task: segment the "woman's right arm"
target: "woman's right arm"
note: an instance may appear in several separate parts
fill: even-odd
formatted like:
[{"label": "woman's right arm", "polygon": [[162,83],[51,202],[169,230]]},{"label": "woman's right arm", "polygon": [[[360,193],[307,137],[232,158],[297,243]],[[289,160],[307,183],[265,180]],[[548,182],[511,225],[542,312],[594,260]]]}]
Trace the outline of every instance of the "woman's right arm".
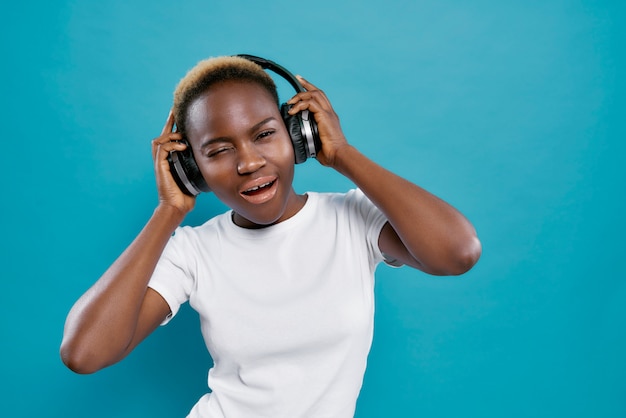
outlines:
[{"label": "woman's right arm", "polygon": [[186,146],[176,141],[183,139],[179,133],[173,132],[174,119],[171,112],[161,134],[151,143],[159,196],[159,203],[152,216],[137,237],[91,288],[74,304],[67,317],[60,351],[63,362],[72,370],[78,373],[92,373],[119,361],[158,326],[170,312],[169,306],[159,294],[147,286],[164,248],[175,230],[195,204],[195,198],[182,193],[172,178],[167,160],[168,153],[173,150],[182,151]]}]

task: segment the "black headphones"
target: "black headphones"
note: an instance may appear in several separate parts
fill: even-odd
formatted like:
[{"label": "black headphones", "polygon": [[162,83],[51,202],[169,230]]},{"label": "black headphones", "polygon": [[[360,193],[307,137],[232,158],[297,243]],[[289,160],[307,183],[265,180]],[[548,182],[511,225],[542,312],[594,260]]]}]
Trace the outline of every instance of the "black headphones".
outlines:
[{"label": "black headphones", "polygon": [[[291,106],[284,102],[280,107],[280,111],[293,145],[296,165],[302,163],[311,157],[315,158],[321,147],[317,125],[311,113],[307,109],[294,115],[287,114]],[[195,161],[190,143],[185,138],[183,142],[188,146],[184,151],[173,151],[167,156],[173,178],[182,191],[186,194],[194,196],[202,192],[210,191]],[[283,67],[269,60],[251,55],[235,55],[250,60],[265,69],[270,70],[287,80],[298,93],[306,91],[295,76]]]}]

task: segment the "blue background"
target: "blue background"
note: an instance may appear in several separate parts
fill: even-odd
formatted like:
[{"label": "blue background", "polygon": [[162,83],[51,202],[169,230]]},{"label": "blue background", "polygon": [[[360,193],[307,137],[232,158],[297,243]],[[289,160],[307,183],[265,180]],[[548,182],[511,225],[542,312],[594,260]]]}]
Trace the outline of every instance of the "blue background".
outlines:
[{"label": "blue background", "polygon": [[[161,2],[121,1],[30,1],[5,3],[1,28],[3,152],[2,175],[1,327],[1,415],[9,417],[182,417],[206,390],[206,373],[211,361],[203,346],[195,313],[186,307],[171,325],[161,328],[121,363],[91,376],[78,376],[63,367],[58,352],[65,317],[71,306],[136,235],[156,205],[149,141],[159,134],[168,112],[174,85],[193,64],[208,56],[247,52],[273,59],[327,91],[350,141],[371,158],[452,203],[475,224],[484,247],[481,261],[462,278],[435,278],[410,269],[380,268],[376,279],[377,311],[375,337],[356,417],[626,417],[626,395],[625,168],[625,1],[505,1],[483,0],[263,2],[246,0]],[[311,161],[297,168],[296,190],[343,191],[351,186],[345,179]],[[204,195],[185,223],[197,224],[225,208],[210,195]],[[284,101],[292,93],[282,86]]]}]

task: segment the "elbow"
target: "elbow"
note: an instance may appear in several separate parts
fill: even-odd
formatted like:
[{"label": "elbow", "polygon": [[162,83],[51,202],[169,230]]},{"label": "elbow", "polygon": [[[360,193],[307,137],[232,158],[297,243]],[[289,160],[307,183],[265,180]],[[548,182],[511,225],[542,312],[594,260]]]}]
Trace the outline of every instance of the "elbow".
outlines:
[{"label": "elbow", "polygon": [[473,267],[478,261],[482,253],[482,246],[479,239],[474,235],[469,238],[464,240],[457,248],[456,250],[452,252],[453,256],[449,271],[446,275],[451,275],[456,276],[464,274],[473,268]]},{"label": "elbow", "polygon": [[102,367],[96,364],[93,353],[86,349],[80,344],[73,343],[64,339],[61,345],[60,350],[60,356],[62,361],[69,369],[78,374],[91,374],[96,372],[102,368]]},{"label": "elbow", "polygon": [[476,235],[471,236],[440,249],[439,253],[438,262],[430,265],[422,264],[423,270],[428,273],[437,276],[459,276],[468,272],[476,264],[480,257],[482,252],[482,246]]}]

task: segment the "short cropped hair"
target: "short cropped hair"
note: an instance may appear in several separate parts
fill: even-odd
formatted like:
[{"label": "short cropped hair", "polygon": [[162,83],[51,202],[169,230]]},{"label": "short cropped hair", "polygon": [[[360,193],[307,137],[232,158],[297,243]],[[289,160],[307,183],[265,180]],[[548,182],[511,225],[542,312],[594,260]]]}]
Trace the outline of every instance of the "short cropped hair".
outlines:
[{"label": "short cropped hair", "polygon": [[178,131],[185,133],[188,109],[192,102],[216,84],[225,81],[239,81],[255,83],[266,89],[278,106],[279,100],[276,86],[272,78],[257,64],[245,58],[236,56],[223,56],[202,60],[187,73],[179,82],[174,92],[173,112]]}]

